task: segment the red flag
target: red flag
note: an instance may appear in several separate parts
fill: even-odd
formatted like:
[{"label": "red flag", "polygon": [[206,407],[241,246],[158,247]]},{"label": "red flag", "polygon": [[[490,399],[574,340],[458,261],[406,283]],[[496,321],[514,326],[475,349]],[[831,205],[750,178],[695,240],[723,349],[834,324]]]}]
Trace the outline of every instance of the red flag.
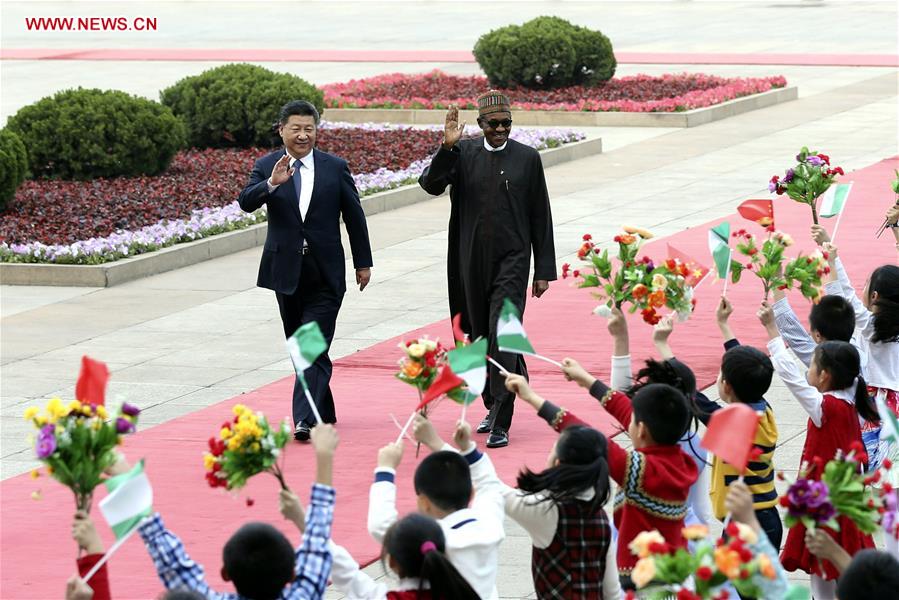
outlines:
[{"label": "red flag", "polygon": [[92,405],[103,405],[105,402],[105,392],[106,386],[109,376],[107,365],[102,362],[94,360],[85,355],[82,359],[81,371],[76,385],[75,392],[76,399],[84,403]]},{"label": "red flag", "polygon": [[733,403],[713,413],[701,442],[702,447],[706,448],[727,463],[735,467],[740,473],[744,472],[752,452],[753,445],[760,419],[759,415],[748,405],[740,403]]},{"label": "red flag", "polygon": [[421,410],[424,406],[448,391],[465,384],[465,382],[454,373],[448,365],[444,365],[440,370],[437,376],[423,396],[421,403],[416,407],[416,411]]},{"label": "red flag", "polygon": [[668,257],[677,260],[686,265],[689,272],[685,278],[686,284],[694,288],[709,272],[709,268],[703,265],[688,255],[668,244]]},{"label": "red flag", "polygon": [[770,231],[774,231],[774,212],[773,201],[770,199],[750,199],[740,204],[737,209],[740,215],[746,219],[755,222]]},{"label": "red flag", "polygon": [[452,319],[452,324],[453,334],[457,347],[467,344],[468,336],[463,331],[461,325],[461,320],[462,316],[461,313],[457,313]]}]

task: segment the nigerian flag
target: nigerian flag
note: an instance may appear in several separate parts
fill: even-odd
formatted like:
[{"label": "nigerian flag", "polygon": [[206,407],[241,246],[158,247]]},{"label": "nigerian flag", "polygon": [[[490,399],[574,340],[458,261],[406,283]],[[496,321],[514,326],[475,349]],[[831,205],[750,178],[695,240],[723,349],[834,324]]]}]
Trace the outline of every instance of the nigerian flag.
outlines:
[{"label": "nigerian flag", "polygon": [[327,343],[317,323],[313,321],[301,326],[287,341],[287,347],[297,374],[302,376],[305,370],[309,368],[319,356],[327,350]]},{"label": "nigerian flag", "polygon": [[144,461],[142,460],[133,468],[127,472],[108,479],[105,483],[109,493],[99,504],[99,508],[118,540],[128,535],[143,519],[152,513],[153,492],[149,481],[144,471]]},{"label": "nigerian flag", "polygon": [[881,419],[881,425],[882,427],[880,435],[881,440],[891,441],[895,444],[899,444],[899,419],[895,413],[886,405],[884,394],[880,393],[875,398],[876,406]]},{"label": "nigerian flag", "polygon": [[853,183],[841,184],[835,184],[830,186],[821,197],[821,203],[819,211],[819,215],[823,218],[831,218],[841,213],[845,206]]},{"label": "nigerian flag", "polygon": [[715,266],[717,276],[722,279],[726,279],[729,271],[731,256],[731,251],[729,246],[730,230],[730,223],[724,222],[709,230],[709,247]]},{"label": "nigerian flag", "polygon": [[449,351],[447,357],[451,370],[467,384],[468,392],[476,396],[482,394],[485,384],[487,375],[486,358],[488,343],[486,339],[482,338],[474,343]]},{"label": "nigerian flag", "polygon": [[529,340],[520,320],[520,315],[514,304],[506,297],[499,317],[497,327],[497,341],[499,351],[504,352],[535,355],[535,351]]}]

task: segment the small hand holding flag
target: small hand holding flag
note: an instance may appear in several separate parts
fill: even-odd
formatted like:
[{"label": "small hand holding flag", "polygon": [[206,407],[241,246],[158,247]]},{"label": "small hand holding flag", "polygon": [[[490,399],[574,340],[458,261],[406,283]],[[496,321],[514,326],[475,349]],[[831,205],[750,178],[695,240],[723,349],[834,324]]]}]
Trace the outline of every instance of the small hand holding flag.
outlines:
[{"label": "small hand holding flag", "polygon": [[306,397],[317,423],[321,424],[322,420],[305,380],[304,373],[315,361],[319,356],[327,350],[328,345],[317,322],[312,321],[301,326],[286,342],[288,351],[292,360],[297,375],[304,390]]}]

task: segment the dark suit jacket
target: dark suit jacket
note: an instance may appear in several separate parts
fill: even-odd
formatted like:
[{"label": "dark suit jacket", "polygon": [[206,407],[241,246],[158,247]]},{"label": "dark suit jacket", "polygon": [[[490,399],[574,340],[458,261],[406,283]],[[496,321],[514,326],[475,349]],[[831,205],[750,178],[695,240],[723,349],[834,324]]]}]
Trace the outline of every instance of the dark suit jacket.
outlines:
[{"label": "dark suit jacket", "polygon": [[364,212],[346,161],[337,157],[314,149],[315,177],[313,190],[305,221],[301,217],[295,186],[289,181],[279,186],[269,195],[267,182],[277,161],[286,153],[282,148],[257,160],[248,183],[239,195],[238,202],[243,211],[252,212],[267,204],[268,227],[256,285],[284,294],[293,294],[298,286],[302,265],[302,247],[305,239],[321,269],[322,275],[331,289],[342,295],[346,290],[345,256],[339,227],[341,214],[348,231],[355,269],[372,267],[372,257]]}]

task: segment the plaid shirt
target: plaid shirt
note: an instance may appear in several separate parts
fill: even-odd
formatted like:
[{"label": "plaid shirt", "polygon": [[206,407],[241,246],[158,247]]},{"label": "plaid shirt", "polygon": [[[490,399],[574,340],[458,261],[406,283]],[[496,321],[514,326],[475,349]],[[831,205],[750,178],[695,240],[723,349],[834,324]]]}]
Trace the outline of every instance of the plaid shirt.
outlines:
[{"label": "plaid shirt", "polygon": [[[285,588],[278,600],[317,600],[323,597],[328,581],[332,559],[328,546],[331,530],[336,492],[332,487],[316,484],[312,488],[311,500],[306,519],[306,528],[302,544],[296,551],[296,579]],[[157,512],[139,530],[160,578],[167,589],[185,588],[197,591],[209,600],[245,600],[240,594],[218,592],[211,589],[205,579],[204,569],[187,555],[182,541],[164,527],[161,517]]]}]

